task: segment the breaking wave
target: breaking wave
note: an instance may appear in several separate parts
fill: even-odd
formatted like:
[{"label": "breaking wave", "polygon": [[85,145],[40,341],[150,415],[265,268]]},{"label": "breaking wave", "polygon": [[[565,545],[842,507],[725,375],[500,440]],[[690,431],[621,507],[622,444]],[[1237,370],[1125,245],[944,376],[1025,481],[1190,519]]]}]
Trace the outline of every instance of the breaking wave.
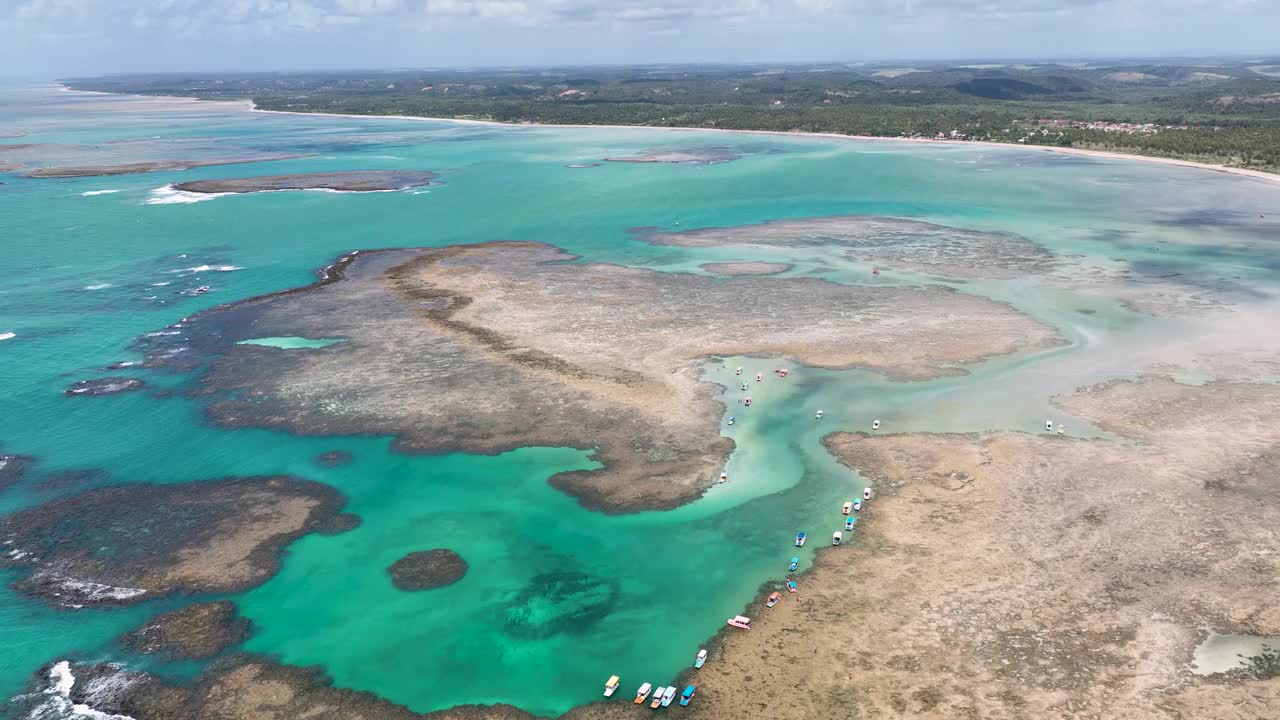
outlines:
[{"label": "breaking wave", "polygon": [[233,193],[197,193],[179,190],[171,184],[151,190],[149,198],[144,203],[151,205],[174,204],[189,204],[209,200]]},{"label": "breaking wave", "polygon": [[87,197],[110,194],[121,192],[117,189],[108,189],[106,190],[102,190],[86,191],[81,193],[82,196]]},{"label": "breaking wave", "polygon": [[211,265],[206,264],[187,268],[182,268],[168,271],[171,273],[179,273],[194,274],[206,272],[228,272],[242,270],[242,267],[233,265]]},{"label": "breaking wave", "polygon": [[49,685],[43,690],[19,698],[33,703],[26,717],[27,720],[82,720],[86,718],[94,720],[135,720],[129,716],[100,711],[92,707],[91,703],[107,701],[132,684],[135,680],[123,674],[115,674],[91,680],[81,689],[86,703],[75,703],[70,695],[77,681],[67,660],[60,660],[51,667],[48,674]]}]

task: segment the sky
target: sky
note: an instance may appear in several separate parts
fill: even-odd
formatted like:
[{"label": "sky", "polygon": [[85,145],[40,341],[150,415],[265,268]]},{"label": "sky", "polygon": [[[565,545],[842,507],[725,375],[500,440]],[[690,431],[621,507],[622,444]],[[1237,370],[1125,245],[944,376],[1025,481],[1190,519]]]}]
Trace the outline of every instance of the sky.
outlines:
[{"label": "sky", "polygon": [[1280,0],[0,0],[0,75],[37,78],[117,72],[259,70],[642,63],[860,61],[911,59],[1059,58],[1280,54]]}]

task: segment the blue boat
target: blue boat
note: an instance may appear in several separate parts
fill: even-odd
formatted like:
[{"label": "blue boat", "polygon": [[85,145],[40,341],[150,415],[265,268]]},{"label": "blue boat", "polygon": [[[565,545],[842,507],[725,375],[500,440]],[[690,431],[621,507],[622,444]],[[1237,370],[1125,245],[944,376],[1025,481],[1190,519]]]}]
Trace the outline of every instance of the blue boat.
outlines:
[{"label": "blue boat", "polygon": [[800,547],[804,545],[806,538],[806,533],[802,531],[797,533],[795,540],[795,546]]},{"label": "blue boat", "polygon": [[854,527],[855,521],[854,516],[850,516],[846,518],[845,525],[845,531],[852,531]]},{"label": "blue boat", "polygon": [[696,693],[696,687],[693,685],[689,685],[684,690],[681,696],[680,705],[687,706],[694,697]]},{"label": "blue boat", "polygon": [[790,562],[788,570],[791,571],[795,571],[798,569],[799,561],[799,557],[793,557]]}]

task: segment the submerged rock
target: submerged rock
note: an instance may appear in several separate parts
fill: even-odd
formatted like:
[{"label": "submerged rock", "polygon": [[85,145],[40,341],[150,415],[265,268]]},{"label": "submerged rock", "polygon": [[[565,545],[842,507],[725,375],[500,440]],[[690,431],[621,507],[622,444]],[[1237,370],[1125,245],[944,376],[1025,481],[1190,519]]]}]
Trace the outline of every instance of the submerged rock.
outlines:
[{"label": "submerged rock", "polygon": [[3,489],[15,483],[22,477],[26,470],[34,461],[34,457],[22,455],[0,455],[0,489]]},{"label": "submerged rock", "polygon": [[558,571],[538,575],[532,578],[507,609],[504,630],[509,635],[526,639],[546,638],[559,634],[583,634],[610,613],[616,604],[619,590],[615,582],[576,571]]},{"label": "submerged rock", "polygon": [[229,601],[199,603],[156,617],[137,630],[128,633],[121,637],[121,642],[136,653],[161,655],[168,659],[181,660],[201,659],[211,657],[245,640],[250,632],[250,620],[237,616],[235,604]]},{"label": "submerged rock", "polygon": [[107,395],[120,393],[138,389],[144,386],[144,382],[138,378],[120,377],[108,377],[77,381],[64,390],[64,395],[69,396],[92,395]]},{"label": "submerged rock", "polygon": [[286,190],[328,190],[348,192],[364,192],[406,189],[430,184],[437,174],[427,171],[390,170],[386,171],[352,171],[202,180],[174,184],[174,188],[180,191],[200,193],[241,193]]},{"label": "submerged rock", "polygon": [[345,503],[341,495],[328,485],[281,476],[224,479],[160,485],[136,484],[91,490],[0,518],[0,534],[8,542],[0,566],[28,567],[32,573],[14,585],[17,590],[61,606],[132,604],[173,592],[237,592],[262,583],[278,570],[280,554],[285,545],[303,534],[323,529]]},{"label": "submerged rock", "polygon": [[460,580],[468,570],[468,565],[457,553],[448,549],[432,549],[434,550],[411,552],[388,567],[387,571],[391,577],[393,585],[398,589],[408,591],[431,589],[450,585]]},{"label": "submerged rock", "polygon": [[349,451],[335,450],[323,453],[317,456],[315,460],[322,467],[330,468],[348,464],[352,459],[352,455]]}]

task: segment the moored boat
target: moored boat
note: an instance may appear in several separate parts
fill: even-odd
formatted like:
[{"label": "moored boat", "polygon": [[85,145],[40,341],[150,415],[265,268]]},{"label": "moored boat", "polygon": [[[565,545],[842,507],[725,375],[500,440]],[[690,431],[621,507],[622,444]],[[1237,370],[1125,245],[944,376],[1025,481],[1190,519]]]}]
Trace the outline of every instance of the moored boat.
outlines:
[{"label": "moored boat", "polygon": [[688,685],[681,694],[680,705],[685,706],[689,705],[689,704],[696,694],[696,686],[692,685]]},{"label": "moored boat", "polygon": [[856,512],[861,510],[862,508],[862,503],[859,499],[859,501],[855,501],[853,505],[853,510]]},{"label": "moored boat", "polygon": [[863,500],[870,500],[872,492],[871,488],[868,486],[863,489]]},{"label": "moored boat", "polygon": [[795,580],[791,580],[787,582],[787,588],[788,592],[792,593],[796,593],[798,590],[798,585]]},{"label": "moored boat", "polygon": [[695,659],[694,668],[701,668],[705,663],[707,659],[708,651],[704,648],[699,650]]},{"label": "moored boat", "polygon": [[880,420],[876,418],[873,422],[873,430],[878,430],[880,426]]},{"label": "moored boat", "polygon": [[763,376],[762,373],[758,373],[757,372],[756,377],[757,382],[761,382],[763,380]]},{"label": "moored boat", "polygon": [[750,629],[751,618],[744,616],[738,615],[727,620],[727,625],[743,629]]},{"label": "moored boat", "polygon": [[730,416],[730,417],[727,424],[731,426],[735,424],[736,420],[736,416]]},{"label": "moored boat", "polygon": [[650,705],[651,708],[656,709],[659,707],[663,699],[664,693],[664,689],[661,685],[654,689],[652,696],[652,701]]},{"label": "moored boat", "polygon": [[735,373],[737,375],[741,375],[742,373],[743,368],[740,367],[736,368]]},{"label": "moored boat", "polygon": [[749,407],[751,405],[752,399],[749,395],[744,398],[744,405]]},{"label": "moored boat", "polygon": [[845,522],[845,531],[852,531],[854,526],[855,520],[854,516],[847,516]]},{"label": "moored boat", "polygon": [[815,415],[815,419],[822,419],[824,412],[820,409],[816,411]]},{"label": "moored boat", "polygon": [[649,696],[652,689],[651,683],[645,682],[639,687],[634,703],[637,704],[643,704]]},{"label": "moored boat", "polygon": [[612,675],[608,680],[605,686],[604,693],[603,693],[605,697],[611,697],[616,691],[620,685],[620,677],[616,675]]},{"label": "moored boat", "polygon": [[663,707],[669,707],[675,697],[678,691],[676,687],[672,686],[668,686],[664,689],[661,705]]},{"label": "moored boat", "polygon": [[842,507],[842,513],[845,515],[849,515],[853,507],[853,501],[846,501]]},{"label": "moored boat", "polygon": [[807,537],[805,531],[801,531],[797,533],[795,540],[795,546],[802,547],[805,543]]},{"label": "moored boat", "polygon": [[837,546],[841,544],[842,536],[841,531],[834,531],[832,538],[832,545]]},{"label": "moored boat", "polygon": [[788,570],[793,572],[798,569],[799,561],[799,557],[792,557],[788,569]]},{"label": "moored boat", "polygon": [[727,473],[722,472],[719,477],[718,482],[722,483],[726,482],[728,478]]},{"label": "moored boat", "polygon": [[769,595],[766,605],[769,609],[773,607],[781,600],[781,596],[780,592],[775,591]]}]

